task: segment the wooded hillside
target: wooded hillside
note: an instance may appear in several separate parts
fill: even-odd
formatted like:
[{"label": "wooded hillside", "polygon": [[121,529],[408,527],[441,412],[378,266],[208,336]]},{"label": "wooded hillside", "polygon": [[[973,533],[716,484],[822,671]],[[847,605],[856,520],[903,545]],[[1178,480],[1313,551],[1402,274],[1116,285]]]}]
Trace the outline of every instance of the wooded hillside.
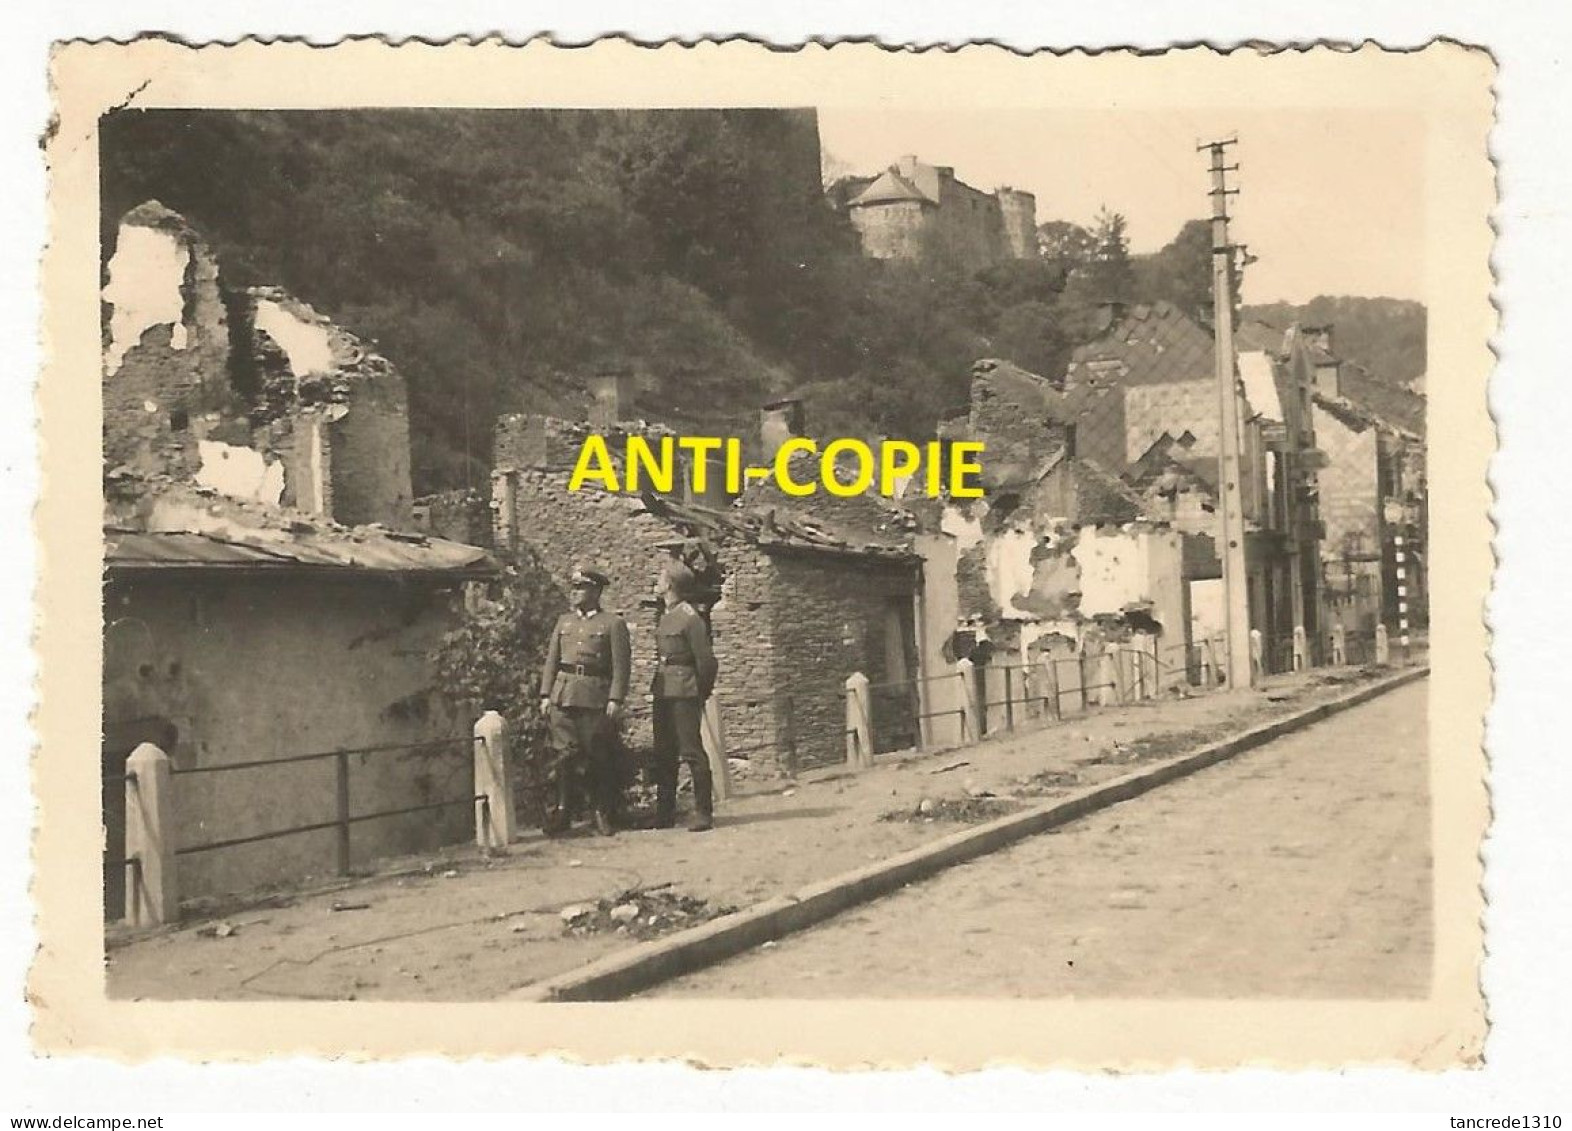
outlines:
[{"label": "wooded hillside", "polygon": [[1403,386],[1426,372],[1426,306],[1416,301],[1379,297],[1319,296],[1302,305],[1279,303],[1244,307],[1243,314],[1283,329],[1296,321],[1303,325],[1333,324],[1335,349],[1338,356],[1366,367],[1375,378]]},{"label": "wooded hillside", "polygon": [[[499,411],[579,412],[587,375],[607,368],[638,374],[640,414],[678,426],[751,436],[759,403],[790,390],[806,396],[812,432],[928,438],[943,413],[965,404],[971,364],[992,355],[1057,378],[1073,348],[1096,332],[1101,301],[1170,299],[1189,310],[1210,300],[1205,228],[1191,225],[1155,256],[1130,257],[1121,216],[1106,212],[1092,230],[1054,221],[1042,226],[1043,257],[970,271],[936,248],[919,261],[865,260],[844,212],[832,207],[821,185],[816,117],[807,110],[555,111],[372,110],[319,112],[123,111],[105,120],[102,135],[102,232],[106,262],[121,213],[152,198],[182,213],[212,241],[233,284],[277,283],[379,347],[409,379],[416,492],[485,482],[491,425]],[[1332,311],[1349,356],[1376,367],[1386,355],[1355,352],[1379,327],[1372,317],[1346,319]]]}]

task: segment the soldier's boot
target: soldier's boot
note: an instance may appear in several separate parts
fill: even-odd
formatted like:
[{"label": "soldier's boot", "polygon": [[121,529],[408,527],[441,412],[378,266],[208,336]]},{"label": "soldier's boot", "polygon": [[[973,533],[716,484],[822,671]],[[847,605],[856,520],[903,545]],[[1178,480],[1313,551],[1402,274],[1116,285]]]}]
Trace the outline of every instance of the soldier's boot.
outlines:
[{"label": "soldier's boot", "polygon": [[657,796],[654,823],[654,828],[667,829],[674,827],[675,823],[675,787],[668,787],[663,781],[657,788]]},{"label": "soldier's boot", "polygon": [[669,771],[664,765],[657,764],[655,771],[656,801],[654,827],[660,829],[668,829],[675,827],[676,791],[677,787],[676,774]]},{"label": "soldier's boot", "polygon": [[543,831],[549,836],[561,835],[571,828],[571,802],[572,798],[571,779],[566,766],[560,767],[555,775],[553,806],[548,810],[543,826]]},{"label": "soldier's boot", "polygon": [[713,826],[713,787],[712,774],[707,761],[700,761],[690,765],[695,801],[695,814],[688,827],[689,831],[696,832],[709,831]]}]

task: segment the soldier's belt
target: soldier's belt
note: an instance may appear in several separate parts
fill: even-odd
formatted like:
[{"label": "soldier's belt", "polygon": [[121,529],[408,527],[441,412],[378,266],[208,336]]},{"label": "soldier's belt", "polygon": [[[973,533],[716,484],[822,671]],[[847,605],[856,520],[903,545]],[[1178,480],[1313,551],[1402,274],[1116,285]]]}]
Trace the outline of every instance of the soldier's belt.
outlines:
[{"label": "soldier's belt", "polygon": [[667,666],[671,666],[692,668],[696,666],[695,660],[688,658],[663,658],[662,663]]},{"label": "soldier's belt", "polygon": [[609,678],[610,674],[606,669],[580,664],[559,664],[557,670],[562,673],[600,678]]}]

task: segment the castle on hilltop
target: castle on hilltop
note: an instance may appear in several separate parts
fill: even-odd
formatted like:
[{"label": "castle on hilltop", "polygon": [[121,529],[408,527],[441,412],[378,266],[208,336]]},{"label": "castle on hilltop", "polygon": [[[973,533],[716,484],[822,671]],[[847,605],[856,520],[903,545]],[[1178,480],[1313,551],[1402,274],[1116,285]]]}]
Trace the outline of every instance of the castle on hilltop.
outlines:
[{"label": "castle on hilltop", "polygon": [[980,266],[1006,259],[1034,258],[1037,254],[1035,195],[1005,186],[989,194],[958,179],[952,167],[925,164],[909,154],[874,177],[852,178],[837,186],[838,204],[844,207],[861,237],[865,256],[882,259],[916,259],[926,249],[945,250],[969,265]]}]

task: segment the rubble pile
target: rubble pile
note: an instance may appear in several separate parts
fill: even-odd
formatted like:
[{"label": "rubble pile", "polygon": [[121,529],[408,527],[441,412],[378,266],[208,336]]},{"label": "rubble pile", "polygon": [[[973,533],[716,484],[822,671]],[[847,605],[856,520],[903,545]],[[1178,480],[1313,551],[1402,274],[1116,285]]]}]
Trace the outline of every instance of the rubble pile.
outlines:
[{"label": "rubble pile", "polygon": [[1054,769],[1045,771],[1020,779],[1017,790],[1022,795],[1038,797],[1055,795],[1067,792],[1081,784],[1081,775],[1075,770]]},{"label": "rubble pile", "polygon": [[931,823],[938,822],[979,823],[994,819],[1019,810],[1023,805],[1017,798],[996,796],[988,792],[960,797],[923,798],[914,806],[888,811],[880,815],[879,820],[887,822]]},{"label": "rubble pile", "polygon": [[703,923],[735,912],[737,908],[729,905],[713,906],[707,900],[669,891],[669,885],[658,885],[651,887],[630,889],[611,898],[566,906],[559,914],[565,934],[572,937],[586,937],[608,934],[624,935],[637,940],[647,940]]}]

